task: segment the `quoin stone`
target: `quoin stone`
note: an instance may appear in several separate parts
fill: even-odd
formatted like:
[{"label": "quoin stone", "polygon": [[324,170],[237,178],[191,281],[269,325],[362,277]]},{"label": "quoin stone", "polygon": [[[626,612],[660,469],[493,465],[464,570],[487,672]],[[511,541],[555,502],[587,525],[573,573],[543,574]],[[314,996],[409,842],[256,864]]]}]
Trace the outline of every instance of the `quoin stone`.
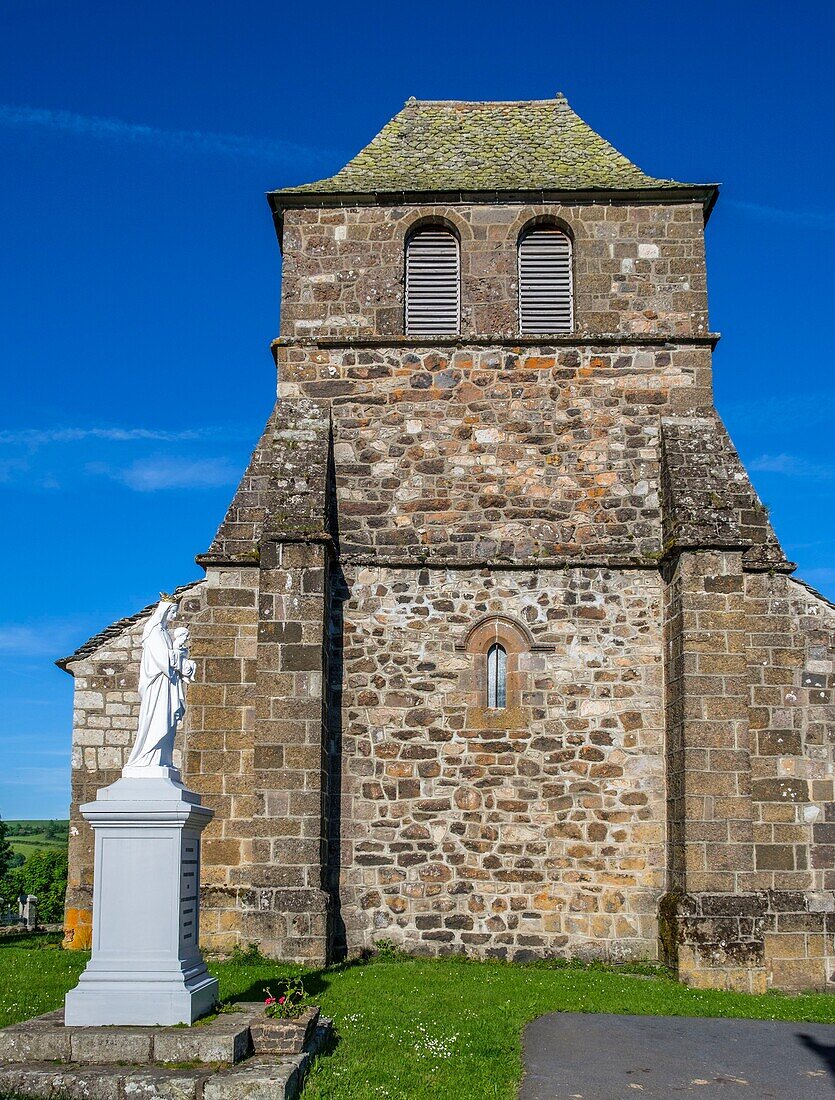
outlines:
[{"label": "quoin stone", "polygon": [[[607,959],[663,958],[691,984],[752,990],[832,988],[835,971],[835,607],[796,577],[713,403],[704,230],[719,189],[649,177],[592,130],[560,98],[501,104],[410,101],[335,177],[268,195],[283,255],[280,336],[273,342],[278,400],[211,546],[196,559],[206,575],[177,591],[195,670],[183,732],[174,750],[188,782],[214,812],[203,846],[202,941],[219,952],[254,941],[268,954],[316,964],[390,940],[409,952],[517,958],[569,955]],[[60,663],[76,678],[67,945],[85,947],[95,933],[93,834],[80,808],[95,788],[118,777],[140,719],[138,648],[153,605],[112,624]],[[536,263],[522,268],[519,249],[536,229]]]}]

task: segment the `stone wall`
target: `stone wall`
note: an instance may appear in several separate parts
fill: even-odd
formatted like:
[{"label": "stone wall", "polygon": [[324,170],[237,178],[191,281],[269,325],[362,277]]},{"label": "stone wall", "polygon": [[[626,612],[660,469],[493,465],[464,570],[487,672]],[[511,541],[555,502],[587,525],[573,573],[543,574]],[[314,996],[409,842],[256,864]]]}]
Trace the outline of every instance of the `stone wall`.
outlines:
[{"label": "stone wall", "polygon": [[748,729],[748,686],[746,674],[744,586],[740,551],[701,551],[683,553],[668,567],[666,649],[668,795],[670,827],[670,877],[672,888],[690,892],[739,892],[750,890],[753,850]]},{"label": "stone wall", "polygon": [[327,349],[291,344],[278,349],[281,401],[330,401],[341,554],[420,561],[426,554],[441,560],[511,560],[535,563],[577,555],[611,561],[660,554],[663,545],[659,498],[660,418],[664,413],[709,410],[711,403],[709,348],[696,347],[516,347],[497,344],[481,349],[398,347],[361,350]]},{"label": "stone wall", "polygon": [[342,337],[403,334],[404,240],[411,227],[422,219],[440,218],[457,231],[461,247],[461,334],[513,334],[518,332],[517,242],[521,229],[534,218],[556,217],[574,240],[575,323],[578,332],[660,333],[687,336],[707,333],[707,313],[703,211],[700,204],[652,206],[595,205],[549,206],[456,205],[448,207],[359,207],[287,210],[284,214],[281,331],[283,337]]},{"label": "stone wall", "polygon": [[[665,881],[660,580],[656,570],[608,571],[423,570],[359,567],[349,569],[334,613],[341,616],[345,652],[334,664],[343,703],[332,738],[341,748],[340,904],[349,947],[354,952],[384,936],[417,953],[463,950],[503,957],[564,953],[611,958],[654,957],[657,949],[656,909]],[[490,712],[477,674],[479,653],[467,644],[471,627],[498,618],[515,626],[520,641],[515,655],[511,644],[508,708]]]},{"label": "stone wall", "polygon": [[287,959],[324,964],[328,954],[328,900],[324,891],[327,782],[325,719],[327,662],[324,644],[328,582],[327,555],[322,544],[263,542],[259,571],[258,642],[254,770],[248,778],[255,804],[251,866],[246,871],[250,894],[243,899],[248,911],[237,928],[245,942],[257,941],[266,953]]}]

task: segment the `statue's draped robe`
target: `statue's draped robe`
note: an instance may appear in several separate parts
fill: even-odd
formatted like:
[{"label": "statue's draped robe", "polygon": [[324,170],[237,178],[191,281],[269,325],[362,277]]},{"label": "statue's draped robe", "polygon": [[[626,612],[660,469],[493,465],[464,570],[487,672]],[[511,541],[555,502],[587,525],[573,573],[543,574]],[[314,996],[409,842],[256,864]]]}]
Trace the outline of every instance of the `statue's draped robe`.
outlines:
[{"label": "statue's draped robe", "polygon": [[151,626],[144,638],[139,682],[140,706],[138,735],[127,763],[134,766],[171,766],[176,724],[184,709],[182,691],[176,671],[176,659],[164,621],[160,619]]}]

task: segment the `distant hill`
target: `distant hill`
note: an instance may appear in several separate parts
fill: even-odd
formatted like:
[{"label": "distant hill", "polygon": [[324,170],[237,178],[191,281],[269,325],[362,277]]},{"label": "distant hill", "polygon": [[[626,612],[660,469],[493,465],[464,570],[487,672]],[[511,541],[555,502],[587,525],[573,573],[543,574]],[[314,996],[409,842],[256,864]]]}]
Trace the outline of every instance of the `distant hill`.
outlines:
[{"label": "distant hill", "polygon": [[26,857],[39,850],[66,849],[68,842],[69,820],[5,820],[8,839],[14,852]]}]

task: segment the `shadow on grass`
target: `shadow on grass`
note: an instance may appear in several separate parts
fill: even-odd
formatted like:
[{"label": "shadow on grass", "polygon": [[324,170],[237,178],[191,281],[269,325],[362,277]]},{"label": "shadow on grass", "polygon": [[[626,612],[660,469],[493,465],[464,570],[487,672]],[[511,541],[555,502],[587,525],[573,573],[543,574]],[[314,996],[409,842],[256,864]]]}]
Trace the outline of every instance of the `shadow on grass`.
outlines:
[{"label": "shadow on grass", "polygon": [[[392,953],[367,950],[358,955],[315,970],[305,971],[301,968],[292,975],[301,979],[306,995],[314,1000],[328,989],[335,979],[354,968],[383,963],[418,962],[416,963],[459,961],[464,964],[472,961],[462,955],[446,959],[432,959],[400,952]],[[672,974],[666,967],[651,963],[606,964],[595,961],[555,958],[510,963],[504,960],[488,960],[488,965],[518,970],[527,969],[618,974],[625,977],[651,979],[672,979]],[[272,987],[281,985],[282,977],[271,978],[260,977],[245,989],[228,996],[231,1003],[264,1000],[266,984],[272,980]],[[282,965],[277,961],[254,953],[250,955],[242,954],[223,961],[244,966],[270,967]]]},{"label": "shadow on grass", "polygon": [[48,948],[53,949],[61,946],[63,938],[62,933],[48,932],[33,932],[26,929],[19,932],[9,933],[0,936],[0,949],[6,946],[38,950]]},{"label": "shadow on grass", "polygon": [[[371,961],[368,955],[357,957],[319,969],[299,974],[306,995],[315,1001],[316,997],[325,992],[338,976],[354,968],[366,965]],[[264,999],[265,986],[271,979],[267,978],[260,978],[241,991],[236,992],[227,997],[230,1003],[259,1001]],[[251,962],[247,964],[264,966],[277,965],[273,960],[260,959],[257,964]],[[272,979],[274,986],[279,986],[283,978]]]}]

